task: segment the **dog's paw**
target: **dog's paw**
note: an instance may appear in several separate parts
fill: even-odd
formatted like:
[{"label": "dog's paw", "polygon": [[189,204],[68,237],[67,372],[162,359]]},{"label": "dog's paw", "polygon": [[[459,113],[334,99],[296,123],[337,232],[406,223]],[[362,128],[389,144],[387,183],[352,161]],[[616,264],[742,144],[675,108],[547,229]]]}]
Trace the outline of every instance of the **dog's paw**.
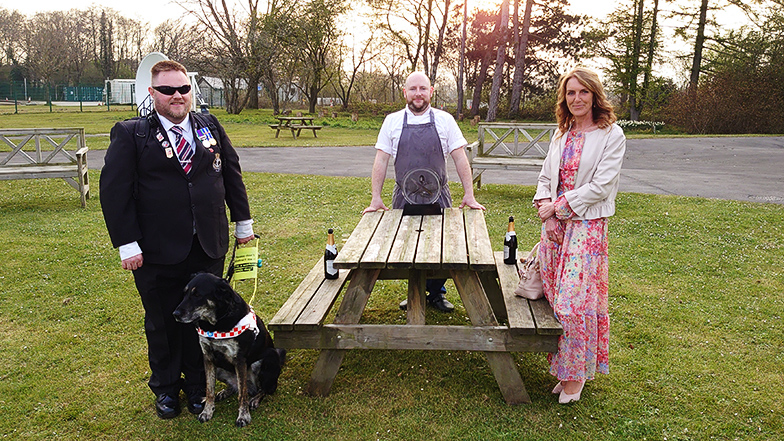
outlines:
[{"label": "dog's paw", "polygon": [[263,392],[262,392],[252,396],[249,400],[249,406],[250,410],[255,410],[260,404],[265,395]]},{"label": "dog's paw", "polygon": [[244,427],[250,424],[251,420],[251,418],[250,414],[246,414],[248,415],[240,415],[237,419],[235,423],[237,427]]},{"label": "dog's paw", "polygon": [[229,387],[226,387],[228,388],[222,390],[216,394],[216,396],[215,401],[218,402],[222,401],[233,396],[237,394],[237,390],[233,388]]},{"label": "dog's paw", "polygon": [[209,421],[213,416],[213,410],[211,409],[209,410],[205,408],[198,416],[198,420],[202,423]]}]

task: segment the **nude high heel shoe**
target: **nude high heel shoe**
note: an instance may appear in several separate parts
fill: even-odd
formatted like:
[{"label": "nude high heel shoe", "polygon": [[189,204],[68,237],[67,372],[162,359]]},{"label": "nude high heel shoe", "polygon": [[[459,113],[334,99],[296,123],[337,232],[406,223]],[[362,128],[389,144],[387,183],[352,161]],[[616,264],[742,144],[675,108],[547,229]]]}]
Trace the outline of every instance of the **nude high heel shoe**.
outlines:
[{"label": "nude high heel shoe", "polygon": [[552,394],[560,394],[563,390],[563,384],[559,381],[552,390]]},{"label": "nude high heel shoe", "polygon": [[574,394],[568,394],[562,389],[559,396],[559,404],[567,404],[571,402],[575,402],[579,400],[584,386],[586,382],[582,382],[579,390]]}]

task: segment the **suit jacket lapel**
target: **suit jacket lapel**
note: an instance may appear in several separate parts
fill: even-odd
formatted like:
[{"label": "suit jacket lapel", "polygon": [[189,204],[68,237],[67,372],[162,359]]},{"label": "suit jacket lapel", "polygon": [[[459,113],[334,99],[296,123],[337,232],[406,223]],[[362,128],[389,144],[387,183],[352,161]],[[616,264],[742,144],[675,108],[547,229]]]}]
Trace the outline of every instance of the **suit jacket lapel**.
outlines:
[{"label": "suit jacket lapel", "polygon": [[191,125],[191,130],[193,138],[193,142],[194,154],[192,158],[192,172],[203,162],[202,160],[205,154],[203,144],[202,146],[201,141],[197,135],[197,124],[196,119],[189,114]]}]

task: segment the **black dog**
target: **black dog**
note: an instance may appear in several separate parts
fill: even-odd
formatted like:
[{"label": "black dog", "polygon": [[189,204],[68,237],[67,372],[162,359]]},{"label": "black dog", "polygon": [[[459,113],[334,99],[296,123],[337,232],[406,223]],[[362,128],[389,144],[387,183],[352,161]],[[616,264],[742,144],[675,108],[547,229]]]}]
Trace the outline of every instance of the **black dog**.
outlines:
[{"label": "black dog", "polygon": [[[274,348],[273,341],[262,320],[255,316],[250,307],[231,287],[227,281],[208,273],[200,273],[195,275],[185,288],[185,297],[173,314],[176,320],[183,323],[196,323],[200,343],[204,356],[206,379],[206,401],[198,420],[204,423],[213,417],[215,398],[219,401],[239,392],[239,412],[236,425],[242,428],[251,422],[250,410],[255,409],[265,395],[273,394],[277,389],[280,372],[285,359],[286,350]],[[215,390],[216,379],[226,383],[227,387],[216,397]]]}]

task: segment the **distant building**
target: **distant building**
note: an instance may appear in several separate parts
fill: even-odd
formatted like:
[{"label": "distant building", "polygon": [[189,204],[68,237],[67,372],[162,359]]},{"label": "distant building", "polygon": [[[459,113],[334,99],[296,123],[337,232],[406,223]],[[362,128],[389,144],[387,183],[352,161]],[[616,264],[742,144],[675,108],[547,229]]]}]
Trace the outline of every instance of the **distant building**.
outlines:
[{"label": "distant building", "polygon": [[320,106],[338,106],[342,105],[342,99],[335,97],[318,97],[317,100],[317,105]]},{"label": "distant building", "polygon": [[105,81],[105,91],[106,101],[110,104],[135,104],[135,79],[115,79]]},{"label": "distant building", "polygon": [[[225,107],[224,85],[222,79],[215,77],[199,77],[197,81],[198,86],[201,92],[201,99],[211,107]],[[243,86],[245,84],[243,80]]]}]

